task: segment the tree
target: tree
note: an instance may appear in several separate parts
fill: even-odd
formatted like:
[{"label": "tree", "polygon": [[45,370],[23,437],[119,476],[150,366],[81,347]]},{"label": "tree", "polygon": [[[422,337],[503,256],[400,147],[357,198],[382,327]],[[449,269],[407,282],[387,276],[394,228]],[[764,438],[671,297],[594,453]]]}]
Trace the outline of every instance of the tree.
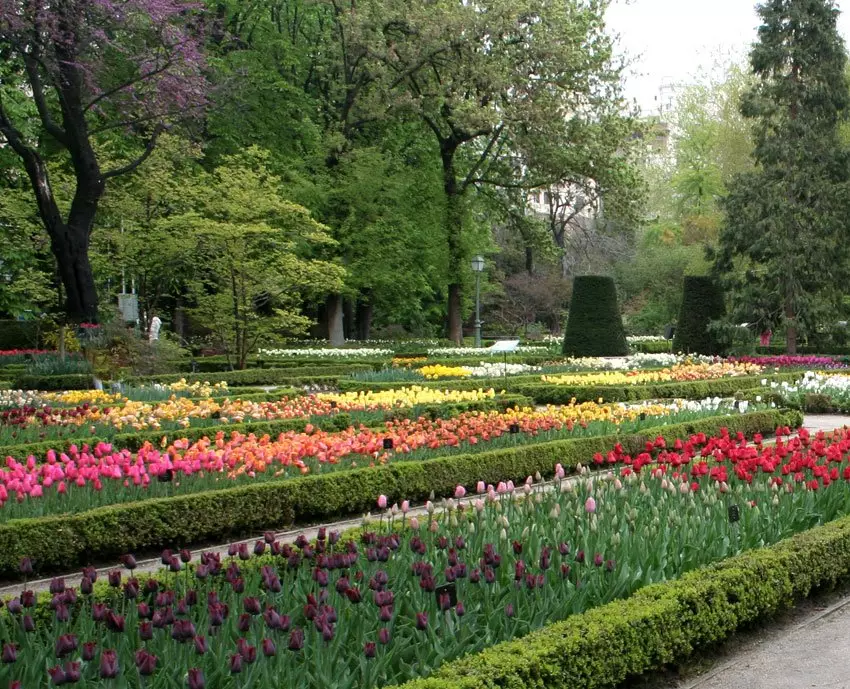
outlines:
[{"label": "tree", "polygon": [[732,298],[734,322],[757,322],[762,329],[785,329],[788,353],[796,353],[798,334],[813,330],[820,318],[836,312],[848,273],[848,242],[850,198],[850,157],[839,139],[841,124],[846,121],[850,97],[845,76],[847,54],[836,28],[837,10],[831,0],[769,0],[757,8],[762,21],[749,61],[757,82],[744,94],[741,111],[753,124],[755,170],[735,176],[723,206],[726,221],[721,233],[715,270]]},{"label": "tree", "polygon": [[[97,321],[97,294],[88,253],[93,222],[108,181],[135,169],[149,156],[165,126],[202,106],[205,100],[196,5],[182,0],[70,0],[59,2],[4,0],[0,5],[0,61],[5,62],[0,83],[0,135],[22,163],[34,193],[40,219],[47,232],[65,293],[67,317],[75,321]],[[58,148],[66,153],[76,182],[70,200],[57,196],[46,162],[46,152]],[[112,168],[102,169],[99,147],[109,137],[120,134],[125,159]]]},{"label": "tree", "polygon": [[[612,110],[621,110],[619,67],[613,63],[611,41],[604,29],[605,0],[571,0],[557,4],[544,0],[484,0],[475,3],[441,0],[412,4],[406,0],[376,0],[360,5],[350,18],[358,28],[351,33],[365,41],[382,72],[378,86],[380,101],[393,111],[417,117],[432,134],[441,165],[444,202],[444,234],[448,257],[447,315],[449,340],[461,340],[463,278],[469,251],[464,230],[470,226],[469,193],[481,185],[517,184],[517,172],[535,163],[535,143],[546,141],[549,150],[579,145]],[[520,164],[496,165],[507,160]]]},{"label": "tree", "polygon": [[563,347],[563,353],[569,356],[626,356],[629,350],[618,305],[616,287],[613,279],[608,276],[576,276],[574,280],[567,327]]},{"label": "tree", "polygon": [[684,276],[682,304],[673,344],[673,351],[709,355],[717,355],[721,353],[721,347],[714,331],[709,328],[711,322],[721,318],[725,312],[725,305],[722,293],[711,276]]}]

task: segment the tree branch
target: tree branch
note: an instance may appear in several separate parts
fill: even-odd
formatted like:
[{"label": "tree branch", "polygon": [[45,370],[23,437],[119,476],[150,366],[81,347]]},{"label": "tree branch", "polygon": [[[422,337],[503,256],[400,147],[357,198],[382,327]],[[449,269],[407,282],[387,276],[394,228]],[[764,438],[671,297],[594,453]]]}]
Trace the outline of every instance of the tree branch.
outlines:
[{"label": "tree branch", "polygon": [[504,125],[499,125],[494,131],[487,144],[475,163],[471,168],[463,181],[460,188],[464,190],[468,188],[478,171],[487,159],[493,147],[499,138],[504,128]]},{"label": "tree branch", "polygon": [[39,71],[37,53],[33,55],[23,54],[25,67],[33,94],[33,96],[40,119],[46,131],[63,146],[67,147],[68,143],[67,133],[56,123],[51,114],[45,98],[43,85]]},{"label": "tree branch", "polygon": [[105,172],[102,176],[104,181],[108,179],[128,173],[134,170],[142,164],[151,154],[155,148],[158,137],[167,128],[161,123],[156,126],[147,143],[144,152],[138,158],[124,166]]},{"label": "tree branch", "polygon": [[169,69],[174,63],[169,59],[161,67],[139,75],[129,80],[103,92],[96,97],[83,107],[83,111],[87,112],[100,102],[125,89],[129,88],[135,84],[157,75]]}]

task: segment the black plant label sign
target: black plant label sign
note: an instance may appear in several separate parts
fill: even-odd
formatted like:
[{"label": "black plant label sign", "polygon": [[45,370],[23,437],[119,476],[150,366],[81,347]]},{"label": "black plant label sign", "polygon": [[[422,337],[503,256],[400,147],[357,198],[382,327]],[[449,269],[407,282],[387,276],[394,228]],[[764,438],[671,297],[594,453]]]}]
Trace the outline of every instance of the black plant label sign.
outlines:
[{"label": "black plant label sign", "polygon": [[439,604],[443,595],[448,595],[449,599],[449,603],[451,607],[455,607],[457,604],[457,593],[456,584],[453,582],[435,588],[435,595],[439,606]]},{"label": "black plant label sign", "polygon": [[730,523],[734,523],[740,521],[740,510],[738,504],[733,504],[728,507],[728,518]]}]

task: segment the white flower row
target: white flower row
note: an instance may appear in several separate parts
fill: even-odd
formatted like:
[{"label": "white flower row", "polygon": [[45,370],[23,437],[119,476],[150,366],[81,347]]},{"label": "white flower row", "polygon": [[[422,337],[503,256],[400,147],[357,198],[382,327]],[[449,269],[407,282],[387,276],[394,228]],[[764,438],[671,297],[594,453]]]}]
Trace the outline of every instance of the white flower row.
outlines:
[{"label": "white flower row", "polygon": [[294,348],[292,349],[258,349],[259,356],[284,357],[325,358],[358,358],[391,356],[394,350],[377,348]]},{"label": "white flower row", "polygon": [[665,341],[667,339],[662,336],[657,336],[642,335],[638,336],[627,336],[627,341],[631,344]]},{"label": "white flower row", "polygon": [[[429,356],[454,356],[477,355],[487,354],[487,348],[461,347],[440,347],[426,350]],[[529,345],[520,345],[513,352],[520,353],[545,353],[550,351],[550,347]]]},{"label": "white flower row", "polygon": [[638,353],[623,357],[589,357],[567,358],[563,364],[587,370],[631,370],[641,368],[669,367],[687,361],[698,363],[712,363],[716,359],[707,356],[666,353]]},{"label": "white flower row", "polygon": [[472,377],[497,377],[539,371],[541,367],[537,367],[519,363],[509,363],[481,362],[479,366],[472,367],[467,365],[463,367],[471,372]]},{"label": "white flower row", "polygon": [[[841,374],[823,375],[808,370],[795,385],[784,381],[780,383],[771,380],[770,387],[786,395],[792,395],[810,393],[827,395],[834,398],[850,398],[850,376]],[[762,385],[766,384],[767,380],[763,378]]]},{"label": "white flower row", "polygon": [[40,406],[45,402],[35,391],[15,390],[0,390],[0,408],[12,408],[24,406]]}]

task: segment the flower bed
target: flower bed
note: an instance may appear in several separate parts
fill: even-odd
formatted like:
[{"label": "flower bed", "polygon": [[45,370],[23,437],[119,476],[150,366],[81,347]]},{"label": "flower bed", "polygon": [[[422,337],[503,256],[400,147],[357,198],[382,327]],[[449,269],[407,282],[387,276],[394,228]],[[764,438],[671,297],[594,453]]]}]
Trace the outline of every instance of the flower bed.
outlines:
[{"label": "flower bed", "polygon": [[830,356],[804,355],[784,355],[766,356],[750,356],[730,357],[730,361],[748,363],[768,368],[797,368],[820,369],[838,369],[847,367],[847,359]]},{"label": "flower bed", "polygon": [[707,419],[645,430],[638,434],[578,438],[412,462],[401,461],[381,466],[249,485],[168,498],[143,500],[69,515],[0,522],[0,577],[17,577],[20,558],[30,556],[39,572],[55,571],[120,555],[125,552],[195,544],[304,522],[320,522],[370,510],[379,494],[387,495],[389,502],[453,494],[456,485],[474,486],[479,479],[489,482],[516,480],[538,473],[548,476],[556,462],[569,470],[619,442],[628,451],[639,451],[646,441],[662,434],[668,444],[695,433],[715,434],[721,426],[750,435],[769,432],[778,426],[797,426],[803,421],[800,413],[775,410]]},{"label": "flower bed", "polygon": [[555,385],[637,385],[648,383],[697,381],[731,377],[751,376],[761,373],[762,367],[753,364],[718,362],[709,364],[677,364],[668,369],[652,371],[609,372],[597,374],[569,375],[543,375],[540,379],[545,383]]},{"label": "flower bed", "polygon": [[[622,479],[610,476],[527,497],[532,487],[480,486],[481,498],[465,510],[450,505],[446,520],[407,520],[402,514],[385,526],[364,530],[359,543],[339,541],[338,535],[322,533],[314,545],[302,538],[293,546],[276,544],[271,536],[253,546],[254,554],[272,553],[272,557],[255,564],[223,563],[208,554],[193,571],[149,585],[111,573],[110,584],[124,591],[111,605],[91,602],[59,581],[53,583],[53,620],[26,622],[28,595],[7,608],[6,662],[14,678],[34,684],[44,681],[44,671],[77,673],[92,686],[123,671],[128,677],[144,676],[146,686],[171,686],[174,672],[204,679],[217,687],[280,683],[295,689],[321,686],[370,688],[438,671],[430,686],[446,676],[445,661],[536,630],[555,620],[582,613],[654,582],[663,581],[745,550],[773,543],[846,513],[850,505],[850,437],[844,432],[831,437],[801,437],[768,447],[726,434],[710,438],[698,433],[668,449],[659,437],[639,455],[611,448]],[[775,609],[802,587],[786,574],[777,581],[752,567],[750,580],[725,565],[729,593],[714,601],[719,582],[707,587],[695,577],[664,585],[692,591],[681,611],[693,627],[687,632],[689,641],[709,639],[764,609]],[[740,613],[724,623],[703,611],[730,607]],[[186,557],[164,552],[163,559],[173,571],[181,571]],[[830,562],[803,576],[809,587],[822,572],[837,572]],[[643,603],[658,602],[664,587],[646,590]],[[741,520],[729,523],[729,503],[738,506]],[[71,618],[68,606],[81,600],[82,613]],[[476,661],[468,657],[449,668],[454,672]],[[757,604],[748,586],[768,595]],[[683,639],[667,637],[665,648],[675,648]],[[250,552],[232,549],[240,560],[251,560]],[[754,565],[775,563],[753,554]],[[80,591],[90,591],[92,582],[87,574]],[[637,628],[627,639],[642,636]]]},{"label": "flower bed", "polygon": [[426,460],[442,454],[549,441],[570,437],[610,433],[628,422],[628,432],[658,424],[661,419],[669,416],[672,421],[690,420],[718,413],[714,406],[703,412],[678,412],[674,405],[611,406],[588,403],[575,406],[551,408],[543,412],[512,410],[504,412],[464,413],[452,419],[405,419],[388,422],[383,430],[363,427],[331,432],[309,427],[303,432],[287,431],[275,438],[232,432],[229,438],[220,432],[192,443],[187,438],[176,440],[163,450],[148,443],[135,452],[101,443],[89,450],[73,448],[66,454],[48,450],[45,463],[7,457],[6,466],[0,469],[0,518],[13,519],[75,512],[149,497],[183,495],[228,485],[266,481],[319,472],[384,464],[404,458]]},{"label": "flower bed", "polygon": [[831,374],[808,371],[796,382],[788,382],[762,381],[762,388],[765,393],[777,396],[783,403],[815,413],[836,412],[845,412],[850,410],[850,375],[837,374]]},{"label": "flower bed", "polygon": [[279,349],[262,349],[258,351],[259,356],[267,357],[282,358],[294,357],[340,359],[373,358],[390,357],[394,354],[392,349],[358,347],[344,348],[332,348],[301,348]]}]

